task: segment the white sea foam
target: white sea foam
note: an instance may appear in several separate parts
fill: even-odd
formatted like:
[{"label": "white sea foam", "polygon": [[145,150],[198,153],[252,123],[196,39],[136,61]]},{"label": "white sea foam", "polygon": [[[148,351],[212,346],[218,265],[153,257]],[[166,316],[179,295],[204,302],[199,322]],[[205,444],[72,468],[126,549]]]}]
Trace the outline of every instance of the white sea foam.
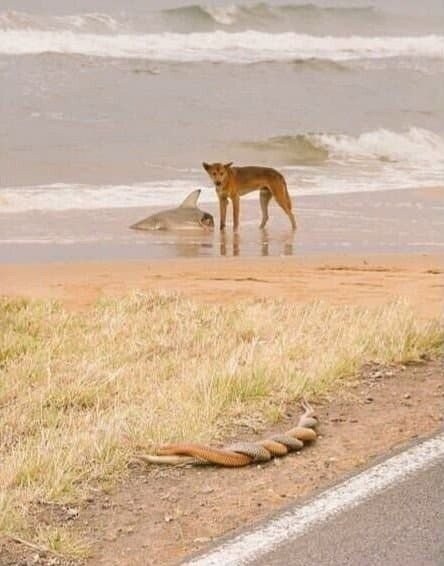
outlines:
[{"label": "white sea foam", "polygon": [[313,144],[327,150],[330,158],[344,158],[348,159],[357,158],[376,158],[389,161],[400,161],[412,163],[432,163],[439,162],[442,167],[444,163],[444,139],[431,131],[419,128],[411,128],[406,132],[400,133],[384,129],[380,129],[362,134],[356,137],[347,135],[321,134],[312,134],[307,136]]},{"label": "white sea foam", "polygon": [[[0,188],[0,214],[39,210],[48,210],[59,211],[77,209],[89,210],[98,209],[139,207],[176,207],[190,192],[198,187],[203,188],[202,203],[216,203],[216,195],[214,189],[203,181],[200,185],[190,180],[173,179],[167,182],[126,185],[103,185],[53,184],[32,186]],[[444,166],[440,173],[425,175],[420,172],[387,166],[370,172],[361,172],[355,168],[345,167],[333,167],[320,171],[315,167],[283,167],[279,168],[286,177],[290,193],[294,196],[328,194],[338,194],[352,192],[375,192],[390,189],[405,189],[419,187],[434,187],[441,184],[444,177]],[[255,199],[258,195],[251,193],[244,199]]]},{"label": "white sea foam", "polygon": [[312,59],[324,59],[338,61],[365,59],[378,59],[398,57],[415,57],[444,59],[444,35],[431,35],[419,37],[322,37],[292,33],[282,33],[274,34],[255,31],[232,33],[221,31],[202,33],[120,34],[112,35],[85,33],[77,33],[69,31],[12,30],[8,29],[0,31],[0,54],[17,55],[46,53],[75,54],[100,57],[121,58],[135,58],[182,62],[204,62],[250,63],[270,61],[284,61]]},{"label": "white sea foam", "polygon": [[117,20],[108,15],[99,13],[87,13],[76,15],[54,17],[54,19],[60,27],[64,26],[71,27],[82,30],[92,27],[101,27],[105,30],[116,31],[120,26]]},{"label": "white sea foam", "polygon": [[216,23],[224,25],[231,25],[236,22],[239,14],[241,10],[238,6],[234,5],[229,5],[220,7],[207,6],[203,9]]},{"label": "white sea foam", "polygon": [[135,184],[131,185],[96,185],[59,183],[29,186],[0,188],[0,212],[16,212],[26,210],[51,210],[84,209],[119,208],[146,206],[151,207],[179,201],[197,187],[192,180],[188,179]]}]

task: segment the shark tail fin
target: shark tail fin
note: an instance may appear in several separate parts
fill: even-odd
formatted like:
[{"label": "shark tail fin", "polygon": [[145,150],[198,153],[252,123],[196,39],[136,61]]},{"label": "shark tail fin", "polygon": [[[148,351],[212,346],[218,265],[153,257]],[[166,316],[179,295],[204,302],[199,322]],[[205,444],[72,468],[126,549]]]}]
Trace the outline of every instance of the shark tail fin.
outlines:
[{"label": "shark tail fin", "polygon": [[199,188],[188,195],[185,199],[181,204],[180,207],[183,208],[196,208],[197,206],[197,202],[200,195],[201,191]]}]

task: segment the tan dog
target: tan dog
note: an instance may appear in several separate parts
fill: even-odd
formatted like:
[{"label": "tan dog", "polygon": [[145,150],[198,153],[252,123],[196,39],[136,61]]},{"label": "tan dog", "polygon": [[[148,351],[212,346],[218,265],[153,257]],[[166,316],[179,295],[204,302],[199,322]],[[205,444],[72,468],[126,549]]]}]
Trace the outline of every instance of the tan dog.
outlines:
[{"label": "tan dog", "polygon": [[220,230],[225,228],[228,199],[231,199],[233,206],[233,224],[234,230],[238,230],[239,225],[240,197],[252,191],[259,190],[262,213],[262,221],[259,228],[264,228],[268,220],[268,205],[273,196],[290,220],[293,230],[296,230],[296,222],[292,210],[292,204],[284,177],[275,169],[257,166],[232,167],[232,163],[225,164],[219,163],[208,164],[204,162],[203,166],[215,184],[220,204]]}]

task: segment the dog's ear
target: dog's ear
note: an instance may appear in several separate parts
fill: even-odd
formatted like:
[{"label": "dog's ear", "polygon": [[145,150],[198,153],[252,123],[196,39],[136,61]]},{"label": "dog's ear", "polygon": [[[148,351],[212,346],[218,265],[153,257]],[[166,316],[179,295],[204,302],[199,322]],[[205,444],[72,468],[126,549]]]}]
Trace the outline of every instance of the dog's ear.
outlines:
[{"label": "dog's ear", "polygon": [[203,168],[207,171],[209,171],[210,167],[210,165],[208,163],[204,162],[202,164]]},{"label": "dog's ear", "polygon": [[233,162],[230,162],[226,164],[223,166],[227,169],[229,169],[233,164]]}]

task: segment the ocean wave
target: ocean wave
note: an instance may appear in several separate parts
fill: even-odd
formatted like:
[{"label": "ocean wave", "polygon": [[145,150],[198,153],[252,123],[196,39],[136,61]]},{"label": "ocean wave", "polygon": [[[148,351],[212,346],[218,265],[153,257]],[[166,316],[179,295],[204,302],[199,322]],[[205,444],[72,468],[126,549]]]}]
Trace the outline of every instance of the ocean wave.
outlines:
[{"label": "ocean wave", "polygon": [[184,6],[176,8],[164,9],[162,13],[168,22],[168,18],[173,25],[179,20],[186,24],[190,25],[203,23],[204,24],[218,24],[224,26],[229,26],[236,22],[241,14],[246,14],[248,8],[243,8],[233,5],[222,7],[215,7],[199,5]]},{"label": "ocean wave", "polygon": [[3,30],[0,34],[0,54],[13,55],[48,53],[60,53],[115,58],[136,58],[160,61],[234,63],[242,64],[264,62],[283,62],[295,60],[318,59],[337,61],[350,61],[362,59],[379,59],[399,57],[415,57],[444,59],[444,35],[431,35],[419,37],[322,37],[292,33],[272,34],[254,31],[231,33],[223,31],[185,34],[171,33],[135,35],[122,34],[108,35],[77,33],[68,31]]},{"label": "ocean wave", "polygon": [[11,29],[16,30],[25,29],[48,30],[79,30],[87,32],[132,31],[143,29],[147,33],[152,27],[157,28],[161,25],[162,31],[210,31],[218,28],[259,29],[282,27],[290,29],[319,21],[323,24],[342,22],[346,25],[352,17],[359,23],[365,16],[367,23],[370,16],[377,13],[373,7],[349,7],[341,6],[323,7],[313,4],[272,6],[264,2],[250,5],[240,3],[223,6],[213,6],[196,4],[152,12],[148,11],[136,18],[128,13],[119,14],[119,20],[109,14],[101,13],[83,13],[59,16],[51,15],[33,14],[11,10],[0,12],[0,29]]},{"label": "ocean wave", "polygon": [[109,15],[101,13],[91,13],[77,14],[62,16],[46,16],[35,14],[30,14],[11,10],[4,12],[0,12],[0,30],[29,30],[52,31],[77,31],[95,33],[106,33],[113,32],[124,29],[124,24],[118,21]]},{"label": "ocean wave", "polygon": [[280,153],[288,164],[321,162],[329,160],[342,161],[348,161],[377,160],[388,163],[437,164],[443,171],[444,161],[444,138],[428,130],[419,128],[411,128],[405,132],[396,132],[385,129],[380,129],[363,133],[358,136],[352,136],[343,134],[321,133],[311,133],[292,136],[285,136],[273,137],[266,141],[254,142],[249,142],[245,145],[260,150]]},{"label": "ocean wave", "polygon": [[222,26],[230,26],[246,24],[253,29],[256,25],[273,24],[280,20],[287,20],[291,18],[297,19],[299,24],[303,18],[329,18],[366,17],[377,12],[373,6],[335,6],[325,7],[311,3],[296,5],[291,4],[278,6],[273,6],[263,2],[250,5],[242,4],[231,4],[227,6],[211,6],[198,4],[163,10],[164,14],[174,20],[181,19],[189,22],[189,24],[209,23]]},{"label": "ocean wave", "polygon": [[243,145],[254,150],[276,153],[280,155],[283,161],[289,165],[293,165],[301,163],[317,163],[325,161],[329,158],[329,150],[315,141],[311,134],[299,134],[294,136],[290,135],[272,137],[265,141],[245,142]]},{"label": "ocean wave", "polygon": [[334,158],[359,159],[377,159],[389,162],[406,162],[418,164],[432,163],[439,162],[441,167],[444,162],[444,138],[428,130],[419,128],[410,128],[407,132],[400,133],[385,129],[381,129],[363,133],[357,137],[344,135],[318,134],[312,137],[313,142],[319,145],[328,151],[330,159]]}]

